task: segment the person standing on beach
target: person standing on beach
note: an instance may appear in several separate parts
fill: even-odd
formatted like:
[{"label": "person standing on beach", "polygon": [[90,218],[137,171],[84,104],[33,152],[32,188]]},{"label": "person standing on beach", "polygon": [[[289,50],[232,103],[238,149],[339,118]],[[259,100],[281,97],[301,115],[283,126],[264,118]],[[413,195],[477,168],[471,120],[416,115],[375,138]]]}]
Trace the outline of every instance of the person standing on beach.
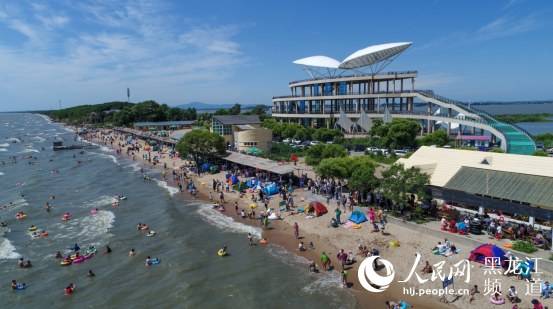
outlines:
[{"label": "person standing on beach", "polygon": [[331,263],[330,259],[326,253],[324,252],[322,252],[320,258],[323,268],[323,269],[327,271],[330,270]]},{"label": "person standing on beach", "polygon": [[347,276],[347,271],[345,270],[343,270],[341,271],[342,283],[344,287],[348,287]]},{"label": "person standing on beach", "polygon": [[341,219],[340,219],[342,211],[338,208],[340,207],[338,206],[335,211],[335,216],[337,223],[337,224],[341,224]]},{"label": "person standing on beach", "polygon": [[248,236],[249,246],[253,246],[253,237],[250,232],[249,234],[248,232]]},{"label": "person standing on beach", "polygon": [[296,239],[299,239],[299,226],[297,222],[295,222],[294,225],[294,235]]}]

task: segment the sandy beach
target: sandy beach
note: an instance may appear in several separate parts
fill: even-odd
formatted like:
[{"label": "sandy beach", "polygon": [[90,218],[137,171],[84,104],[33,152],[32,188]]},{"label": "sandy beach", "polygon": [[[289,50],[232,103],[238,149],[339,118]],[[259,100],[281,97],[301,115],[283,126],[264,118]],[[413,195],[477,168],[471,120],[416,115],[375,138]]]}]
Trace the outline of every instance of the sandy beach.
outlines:
[{"label": "sandy beach", "polygon": [[[362,308],[385,308],[385,300],[404,300],[418,308],[511,308],[509,301],[502,305],[491,305],[489,295],[485,295],[485,282],[490,276],[484,273],[483,265],[470,262],[470,281],[465,283],[466,276],[455,279],[454,289],[469,289],[476,284],[479,288],[480,293],[476,294],[473,301],[469,303],[470,295],[440,297],[436,296],[409,296],[404,294],[404,287],[442,289],[441,279],[432,280],[431,275],[421,273],[425,260],[432,265],[443,262],[443,273],[447,276],[451,268],[456,269],[453,265],[467,258],[473,247],[469,243],[453,241],[460,253],[447,257],[432,254],[432,249],[441,241],[448,237],[447,233],[427,233],[413,229],[400,221],[390,220],[386,226],[386,234],[372,233],[370,225],[365,223],[358,229],[340,227],[334,228],[329,227],[329,222],[336,208],[335,202],[331,201],[326,215],[309,219],[306,215],[293,212],[281,212],[281,220],[271,221],[268,229],[264,230],[263,235],[270,243],[281,246],[291,252],[316,262],[321,270],[319,255],[324,251],[329,255],[337,271],[341,269],[335,255],[341,249],[356,253],[359,244],[372,248],[378,248],[381,257],[392,262],[395,268],[396,277],[391,287],[382,293],[371,293],[362,288],[357,278],[357,268],[364,257],[356,255],[357,262],[348,270],[348,280],[351,284],[351,290]],[[237,192],[225,193],[225,214],[240,222],[261,227],[259,219],[243,219],[232,209],[236,200],[240,208],[247,209],[252,202],[250,193],[241,198]],[[501,290],[505,296],[509,286],[515,286],[522,301],[518,304],[519,308],[532,308],[530,300],[537,297],[524,294],[527,290],[527,282],[511,277],[500,275],[494,277],[501,281]],[[212,180],[224,180],[224,171],[214,174],[204,174],[200,176],[188,173],[198,190],[197,198],[208,203],[213,202],[209,200]],[[85,137],[89,141],[107,146],[120,151],[120,155],[126,156],[126,151],[120,148],[119,143],[124,143],[123,137],[110,131],[103,131],[102,135],[89,135]],[[159,157],[160,163],[155,166],[161,169],[165,164],[169,170],[165,173],[168,183],[175,185],[170,169],[181,171],[180,167],[188,163],[178,158],[171,158],[163,149],[159,152],[151,152],[150,155]],[[296,206],[302,207],[311,201],[320,201],[326,205],[326,198],[303,189],[296,189],[292,194]],[[417,252],[423,256],[415,270],[426,282],[422,284],[418,283],[415,275],[407,283],[401,284],[396,281],[405,279],[410,272]],[[293,224],[298,223],[301,239],[306,245],[312,242],[315,248],[300,252],[297,248],[299,240],[294,239]],[[152,165],[143,159],[144,151],[142,147],[140,151],[134,153],[134,159],[145,165]],[[279,209],[280,196],[276,195],[271,198],[268,208]],[[342,222],[350,216],[345,211],[342,215]],[[106,137],[114,140],[113,144],[105,143]],[[389,245],[393,241],[399,241],[399,247]],[[541,278],[551,278],[550,274],[544,273]],[[257,213],[263,209],[263,205],[259,203]],[[211,192],[212,197],[217,198],[219,193]],[[545,300],[544,305],[549,305],[550,300]],[[144,146],[144,141],[139,142]]]}]

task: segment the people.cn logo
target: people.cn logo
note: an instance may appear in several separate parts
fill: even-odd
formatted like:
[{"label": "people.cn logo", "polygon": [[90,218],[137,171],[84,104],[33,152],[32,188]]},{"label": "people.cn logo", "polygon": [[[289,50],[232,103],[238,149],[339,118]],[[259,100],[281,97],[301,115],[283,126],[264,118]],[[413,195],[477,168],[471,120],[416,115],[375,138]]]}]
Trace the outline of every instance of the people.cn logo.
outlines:
[{"label": "people.cn logo", "polygon": [[[378,256],[372,256],[365,259],[360,265],[358,271],[358,278],[360,283],[364,288],[370,292],[378,293],[386,290],[394,279],[395,275],[395,271],[392,263],[387,260],[383,259]],[[384,267],[386,271],[385,277],[377,273],[373,266],[376,263],[374,263],[377,259]]]}]

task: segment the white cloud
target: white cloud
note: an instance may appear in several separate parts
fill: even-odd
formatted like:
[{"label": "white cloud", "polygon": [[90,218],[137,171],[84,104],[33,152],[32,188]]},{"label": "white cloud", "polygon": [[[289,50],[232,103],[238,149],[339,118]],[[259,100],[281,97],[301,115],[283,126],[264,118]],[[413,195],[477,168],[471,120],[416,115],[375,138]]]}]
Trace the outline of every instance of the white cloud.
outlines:
[{"label": "white cloud", "polygon": [[58,15],[46,16],[41,15],[37,15],[36,18],[41,21],[41,22],[45,27],[50,28],[62,27],[63,26],[69,22],[69,18],[65,16]]},{"label": "white cloud", "polygon": [[528,32],[536,29],[539,25],[538,18],[534,15],[531,15],[520,18],[515,18],[504,16],[500,17],[485,25],[480,28],[476,33],[476,38],[480,40],[486,40],[498,38],[511,36],[519,34]]},{"label": "white cloud", "polygon": [[236,31],[235,27],[197,27],[185,33],[180,36],[180,41],[185,44],[189,44],[199,48],[204,48],[212,52],[218,52],[232,54],[239,54],[239,45],[235,42],[231,40],[231,37],[235,35]]},{"label": "white cloud", "polygon": [[[177,102],[184,102],[183,92],[194,94],[192,86],[198,83],[216,83],[229,77],[237,66],[245,61],[235,37],[238,33],[238,27],[234,25],[209,25],[186,20],[184,25],[170,15],[158,16],[165,8],[154,2],[143,1],[122,3],[93,1],[80,4],[71,15],[72,30],[68,33],[63,26],[69,22],[69,18],[50,7],[32,5],[34,16],[22,15],[4,18],[0,9],[0,27],[5,26],[24,35],[26,39],[7,44],[0,39],[0,90],[5,96],[35,105],[45,101],[56,101],[60,97],[66,104],[91,103],[114,99],[113,94],[118,94],[121,88],[132,87],[135,100],[151,98],[168,99]],[[30,42],[40,42],[40,48]]]}]

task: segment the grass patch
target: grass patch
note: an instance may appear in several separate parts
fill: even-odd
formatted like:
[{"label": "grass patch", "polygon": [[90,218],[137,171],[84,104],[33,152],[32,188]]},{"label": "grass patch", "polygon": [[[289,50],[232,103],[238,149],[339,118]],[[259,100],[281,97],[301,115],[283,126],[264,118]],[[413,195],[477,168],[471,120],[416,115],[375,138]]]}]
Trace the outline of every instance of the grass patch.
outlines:
[{"label": "grass patch", "polygon": [[522,241],[518,240],[513,242],[513,245],[512,249],[518,251],[526,253],[533,253],[537,251],[537,248],[531,243],[527,241]]}]

